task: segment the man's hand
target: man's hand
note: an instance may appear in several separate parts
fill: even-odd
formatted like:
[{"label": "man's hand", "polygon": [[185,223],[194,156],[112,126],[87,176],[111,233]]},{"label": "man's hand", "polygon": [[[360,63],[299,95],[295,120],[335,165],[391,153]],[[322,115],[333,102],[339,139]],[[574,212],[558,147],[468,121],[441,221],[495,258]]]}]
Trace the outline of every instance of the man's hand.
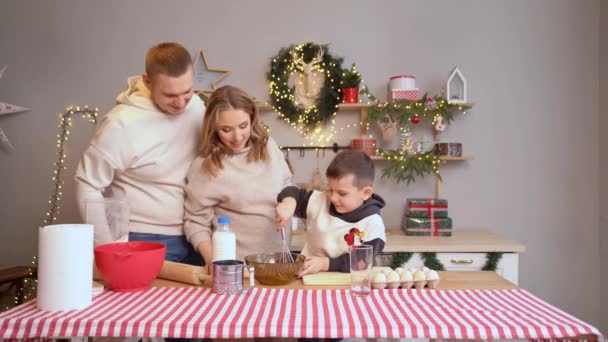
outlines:
[{"label": "man's hand", "polygon": [[288,224],[289,220],[293,215],[295,211],[297,203],[295,199],[291,197],[286,197],[277,205],[275,211],[277,226],[277,232]]},{"label": "man's hand", "polygon": [[298,275],[299,278],[307,274],[312,274],[324,271],[328,271],[329,267],[329,258],[325,257],[310,256],[306,258]]}]

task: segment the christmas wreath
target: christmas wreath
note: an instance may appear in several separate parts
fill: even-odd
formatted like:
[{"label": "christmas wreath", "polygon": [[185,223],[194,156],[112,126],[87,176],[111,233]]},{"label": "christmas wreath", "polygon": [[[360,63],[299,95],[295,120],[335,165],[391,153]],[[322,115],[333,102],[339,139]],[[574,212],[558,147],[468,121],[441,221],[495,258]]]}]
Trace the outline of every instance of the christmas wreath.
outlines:
[{"label": "christmas wreath", "polygon": [[319,45],[312,43],[307,43],[283,48],[271,60],[270,70],[267,74],[270,99],[273,108],[286,122],[294,127],[300,127],[307,133],[334,116],[342,99],[341,81],[342,75],[342,58],[332,56],[329,52],[327,45]]}]

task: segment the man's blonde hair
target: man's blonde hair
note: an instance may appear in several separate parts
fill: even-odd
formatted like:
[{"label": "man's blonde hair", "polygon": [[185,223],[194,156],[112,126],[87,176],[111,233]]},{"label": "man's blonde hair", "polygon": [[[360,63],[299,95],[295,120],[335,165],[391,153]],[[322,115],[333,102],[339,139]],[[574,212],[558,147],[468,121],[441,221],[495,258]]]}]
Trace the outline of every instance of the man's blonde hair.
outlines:
[{"label": "man's blonde hair", "polygon": [[151,80],[158,74],[164,74],[171,77],[177,77],[183,75],[192,65],[192,58],[188,51],[180,44],[173,42],[164,42],[151,47],[147,52],[145,60],[146,73]]}]

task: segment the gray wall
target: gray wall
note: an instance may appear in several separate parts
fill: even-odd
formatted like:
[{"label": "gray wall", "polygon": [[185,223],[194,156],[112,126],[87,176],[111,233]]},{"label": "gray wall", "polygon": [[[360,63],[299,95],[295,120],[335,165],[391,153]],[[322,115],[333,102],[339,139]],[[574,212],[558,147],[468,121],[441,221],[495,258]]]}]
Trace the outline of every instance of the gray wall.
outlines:
[{"label": "gray wall", "polygon": [[[444,133],[444,141],[463,141],[465,154],[475,156],[474,161],[447,165],[443,168],[444,190],[456,228],[481,227],[526,244],[528,251],[521,256],[520,285],[546,300],[591,323],[600,323],[600,264],[598,244],[599,191],[598,84],[599,1],[538,0],[534,1],[315,1],[302,2],[268,1],[180,1],[173,4],[162,1],[58,1],[48,2],[3,0],[0,15],[0,65],[10,65],[0,83],[0,100],[31,107],[31,112],[0,118],[0,124],[16,146],[13,152],[0,151],[0,266],[29,263],[36,250],[37,226],[43,221],[51,186],[50,177],[55,151],[57,116],[68,104],[93,105],[107,111],[129,75],[142,73],[144,52],[151,44],[166,40],[180,41],[194,53],[202,47],[211,66],[233,70],[226,82],[243,87],[259,99],[267,99],[265,75],[270,57],[289,43],[307,42],[331,43],[331,53],[344,57],[346,63],[356,62],[370,88],[383,98],[389,76],[404,73],[415,74],[422,90],[438,93],[452,67],[458,64],[468,80],[469,98],[478,104],[465,117],[457,119]],[[389,202],[383,214],[388,227],[400,227],[406,197],[433,196],[434,179],[428,177],[410,186],[380,178],[375,189]],[[71,173],[92,132],[91,124],[75,118],[68,148],[68,172],[59,222],[77,222]],[[324,159],[308,153],[304,159],[292,153],[297,181],[307,181],[314,167],[325,168],[332,156],[329,152]],[[263,115],[281,145],[301,143],[287,126],[270,113]],[[357,121],[356,113],[340,113],[339,126]],[[344,145],[357,133],[354,129],[336,139]]]},{"label": "gray wall", "polygon": [[[600,215],[599,219],[600,245],[600,265],[603,266],[600,272],[601,277],[600,284],[600,288],[605,288],[608,284],[608,251],[608,179],[600,176],[608,174],[608,134],[603,133],[608,127],[608,110],[603,105],[602,100],[608,99],[608,66],[605,64],[608,59],[608,2],[602,0],[600,14],[600,48],[599,61],[604,61],[599,66],[599,102],[598,109],[600,136],[599,152],[600,170],[599,174],[600,186]],[[605,335],[608,330],[608,294],[602,291],[600,296],[601,308],[601,319],[600,324]]]}]

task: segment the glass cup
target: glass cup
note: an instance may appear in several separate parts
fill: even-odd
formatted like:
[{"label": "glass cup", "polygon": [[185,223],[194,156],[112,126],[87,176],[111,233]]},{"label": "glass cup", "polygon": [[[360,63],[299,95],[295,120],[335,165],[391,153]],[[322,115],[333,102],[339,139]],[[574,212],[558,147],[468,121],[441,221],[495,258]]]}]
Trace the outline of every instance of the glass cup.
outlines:
[{"label": "glass cup", "polygon": [[351,286],[351,295],[359,297],[363,297],[369,295],[371,290],[371,282],[373,262],[373,247],[368,245],[360,245],[358,246],[350,246],[350,264]]},{"label": "glass cup", "polygon": [[87,199],[85,203],[85,223],[93,224],[94,228],[94,242],[95,246],[102,244],[117,242],[128,242],[128,237],[129,231],[128,227],[129,223],[129,207],[127,202],[122,200],[108,199]]}]

